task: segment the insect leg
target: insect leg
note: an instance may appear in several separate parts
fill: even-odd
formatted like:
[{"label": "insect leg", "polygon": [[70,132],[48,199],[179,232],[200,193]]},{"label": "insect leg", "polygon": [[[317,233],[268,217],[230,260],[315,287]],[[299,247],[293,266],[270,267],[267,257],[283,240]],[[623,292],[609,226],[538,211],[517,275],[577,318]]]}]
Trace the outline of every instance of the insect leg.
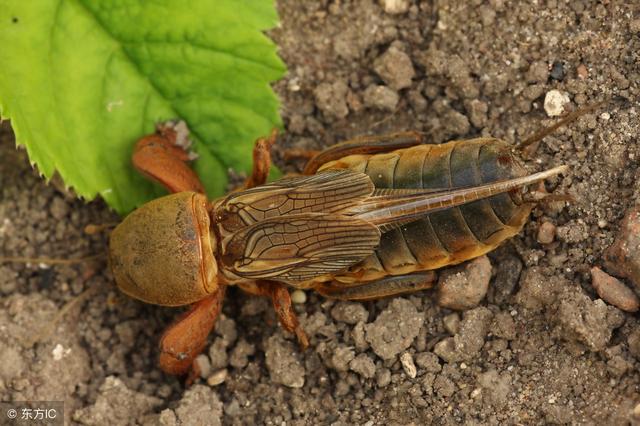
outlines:
[{"label": "insect leg", "polygon": [[391,276],[357,285],[347,285],[337,282],[322,283],[313,289],[325,297],[343,300],[370,300],[428,289],[433,287],[436,279],[436,274],[432,271],[423,272],[404,275]]},{"label": "insect leg", "polygon": [[251,281],[238,284],[241,289],[253,295],[266,296],[271,298],[274,308],[280,322],[284,329],[296,335],[299,343],[304,350],[309,346],[308,338],[300,325],[296,314],[292,307],[291,298],[286,286],[284,284],[272,281],[260,280],[258,281]]},{"label": "insect leg", "polygon": [[330,161],[336,160],[349,155],[360,154],[371,154],[392,151],[398,149],[410,147],[424,143],[424,138],[422,134],[417,132],[402,132],[385,135],[364,136],[342,142],[332,146],[313,157],[306,165],[303,174],[308,175],[314,174],[322,165]]},{"label": "insect leg", "polygon": [[207,337],[214,326],[221,310],[223,298],[225,294],[226,286],[220,285],[217,291],[208,297],[194,304],[166,330],[161,339],[160,344],[161,353],[159,363],[162,370],[169,374],[180,375],[190,372],[187,382],[189,385],[199,374],[199,370],[194,362],[195,357],[202,352],[205,346]]},{"label": "insect leg", "polygon": [[268,138],[259,138],[255,143],[253,151],[253,168],[251,176],[245,181],[245,189],[249,189],[258,186],[263,185],[267,180],[271,164],[271,157],[270,150],[275,142],[278,130],[274,129]]},{"label": "insect leg", "polygon": [[182,121],[175,125],[169,122],[158,126],[156,133],[143,137],[136,144],[132,158],[134,166],[145,176],[161,184],[171,192],[194,191],[204,194],[204,187],[196,174],[189,166],[187,162],[195,158],[188,150],[190,143],[186,135],[188,131]]},{"label": "insect leg", "polygon": [[285,161],[289,161],[297,159],[303,159],[307,161],[307,162],[317,155],[323,151],[316,150],[306,149],[290,148],[292,149],[287,149],[282,152],[283,158]]}]

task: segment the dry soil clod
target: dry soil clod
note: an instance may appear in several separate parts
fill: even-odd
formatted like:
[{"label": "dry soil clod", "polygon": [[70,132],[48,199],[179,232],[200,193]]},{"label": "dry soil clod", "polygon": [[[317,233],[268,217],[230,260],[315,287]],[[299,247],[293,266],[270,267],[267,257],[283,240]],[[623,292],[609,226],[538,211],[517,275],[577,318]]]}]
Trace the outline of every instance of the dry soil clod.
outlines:
[{"label": "dry soil clod", "polygon": [[548,244],[552,243],[555,237],[556,228],[555,225],[549,222],[544,222],[539,226],[537,237],[537,241],[541,244]]},{"label": "dry soil clod", "polygon": [[466,310],[476,307],[485,296],[488,289],[492,269],[491,264],[487,256],[481,256],[463,265],[443,271],[439,278],[436,297],[437,302],[440,306],[457,310]]}]

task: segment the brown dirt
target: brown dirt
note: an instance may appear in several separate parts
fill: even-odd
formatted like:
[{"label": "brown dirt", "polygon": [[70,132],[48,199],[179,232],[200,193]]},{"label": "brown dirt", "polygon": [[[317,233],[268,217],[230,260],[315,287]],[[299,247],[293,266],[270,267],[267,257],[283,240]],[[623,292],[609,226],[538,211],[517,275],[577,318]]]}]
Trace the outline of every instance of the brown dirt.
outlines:
[{"label": "brown dirt", "polygon": [[[179,381],[160,372],[156,365],[158,337],[177,311],[138,303],[118,293],[103,260],[58,266],[0,264],[0,400],[64,399],[67,421],[88,424],[367,424],[623,424],[637,421],[632,414],[639,401],[640,332],[637,316],[603,304],[591,287],[590,267],[602,265],[602,253],[613,241],[623,213],[638,200],[640,41],[640,4],[631,1],[509,2],[498,1],[408,2],[407,11],[393,16],[373,1],[286,1],[279,2],[282,25],[272,32],[290,72],[276,87],[282,99],[286,131],[278,147],[319,148],[360,134],[410,130],[424,131],[434,143],[488,134],[515,143],[552,122],[543,109],[545,94],[554,88],[569,94],[571,110],[616,95],[627,100],[605,106],[547,137],[535,150],[532,169],[568,163],[572,173],[550,183],[549,189],[572,195],[576,200],[564,209],[553,204],[537,209],[521,234],[490,255],[493,276],[487,298],[476,308],[459,315],[435,305],[429,292],[372,303],[335,303],[308,292],[306,304],[295,306],[312,341],[309,350],[300,353],[291,336],[281,331],[267,302],[231,290],[203,365],[212,364],[209,371],[225,382],[213,387],[204,380],[186,392]],[[118,220],[100,201],[85,204],[45,184],[31,168],[23,151],[16,151],[8,124],[0,132],[0,255],[76,258],[105,251],[106,237],[83,235],[84,225]],[[28,341],[51,324],[56,311],[87,288],[97,288],[87,303],[65,316],[46,339],[30,348]],[[542,245],[537,240],[539,228],[546,221],[556,226],[555,242]],[[288,171],[299,170],[301,162],[283,163],[277,154],[278,164]]]}]

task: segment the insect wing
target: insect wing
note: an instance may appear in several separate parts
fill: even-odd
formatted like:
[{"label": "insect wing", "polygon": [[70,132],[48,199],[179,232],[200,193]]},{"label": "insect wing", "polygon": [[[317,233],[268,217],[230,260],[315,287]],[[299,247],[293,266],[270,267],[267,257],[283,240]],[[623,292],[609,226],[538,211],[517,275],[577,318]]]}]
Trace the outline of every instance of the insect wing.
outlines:
[{"label": "insect wing", "polygon": [[364,259],[373,253],[380,240],[380,231],[376,226],[360,219],[333,214],[306,213],[279,218],[270,218],[250,226],[232,235],[224,245],[222,260],[225,267],[238,276],[250,279],[275,279],[291,283],[302,282],[324,275],[340,271]]},{"label": "insect wing", "polygon": [[389,229],[395,225],[415,220],[429,213],[465,204],[529,185],[555,175],[566,172],[567,166],[559,166],[549,170],[521,177],[464,188],[460,188],[434,192],[433,190],[427,190],[422,194],[418,191],[414,193],[387,191],[382,195],[374,195],[349,212],[356,217],[377,225],[383,230]]},{"label": "insect wing", "polygon": [[276,182],[233,194],[229,195],[216,209],[217,223],[229,232],[233,232],[266,219],[306,213],[336,213],[346,209],[372,194],[374,190],[374,186],[367,174],[346,170],[331,170],[315,175],[280,179]]}]

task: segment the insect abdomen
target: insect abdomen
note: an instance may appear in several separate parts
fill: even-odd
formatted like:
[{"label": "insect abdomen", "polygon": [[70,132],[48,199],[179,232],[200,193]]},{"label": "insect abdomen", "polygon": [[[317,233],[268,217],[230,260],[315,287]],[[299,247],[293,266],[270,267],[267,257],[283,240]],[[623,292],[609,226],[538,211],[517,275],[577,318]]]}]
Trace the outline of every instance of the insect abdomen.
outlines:
[{"label": "insect abdomen", "polygon": [[[530,205],[522,203],[517,194],[504,193],[464,205],[429,214],[418,220],[386,232],[382,236],[380,245],[375,254],[360,264],[353,267],[350,273],[360,271],[364,273],[363,281],[390,274],[404,274],[422,270],[429,270],[464,261],[488,252],[505,240],[516,234],[524,224],[531,210]],[[362,171],[369,175],[377,188],[435,189],[439,190],[466,187],[522,176],[527,173],[511,154],[509,145],[502,141],[490,138],[479,138],[470,140],[454,141],[439,145],[422,145],[395,151],[390,153],[365,156],[360,155],[343,158],[334,164],[328,163],[324,168],[345,167]]]}]

